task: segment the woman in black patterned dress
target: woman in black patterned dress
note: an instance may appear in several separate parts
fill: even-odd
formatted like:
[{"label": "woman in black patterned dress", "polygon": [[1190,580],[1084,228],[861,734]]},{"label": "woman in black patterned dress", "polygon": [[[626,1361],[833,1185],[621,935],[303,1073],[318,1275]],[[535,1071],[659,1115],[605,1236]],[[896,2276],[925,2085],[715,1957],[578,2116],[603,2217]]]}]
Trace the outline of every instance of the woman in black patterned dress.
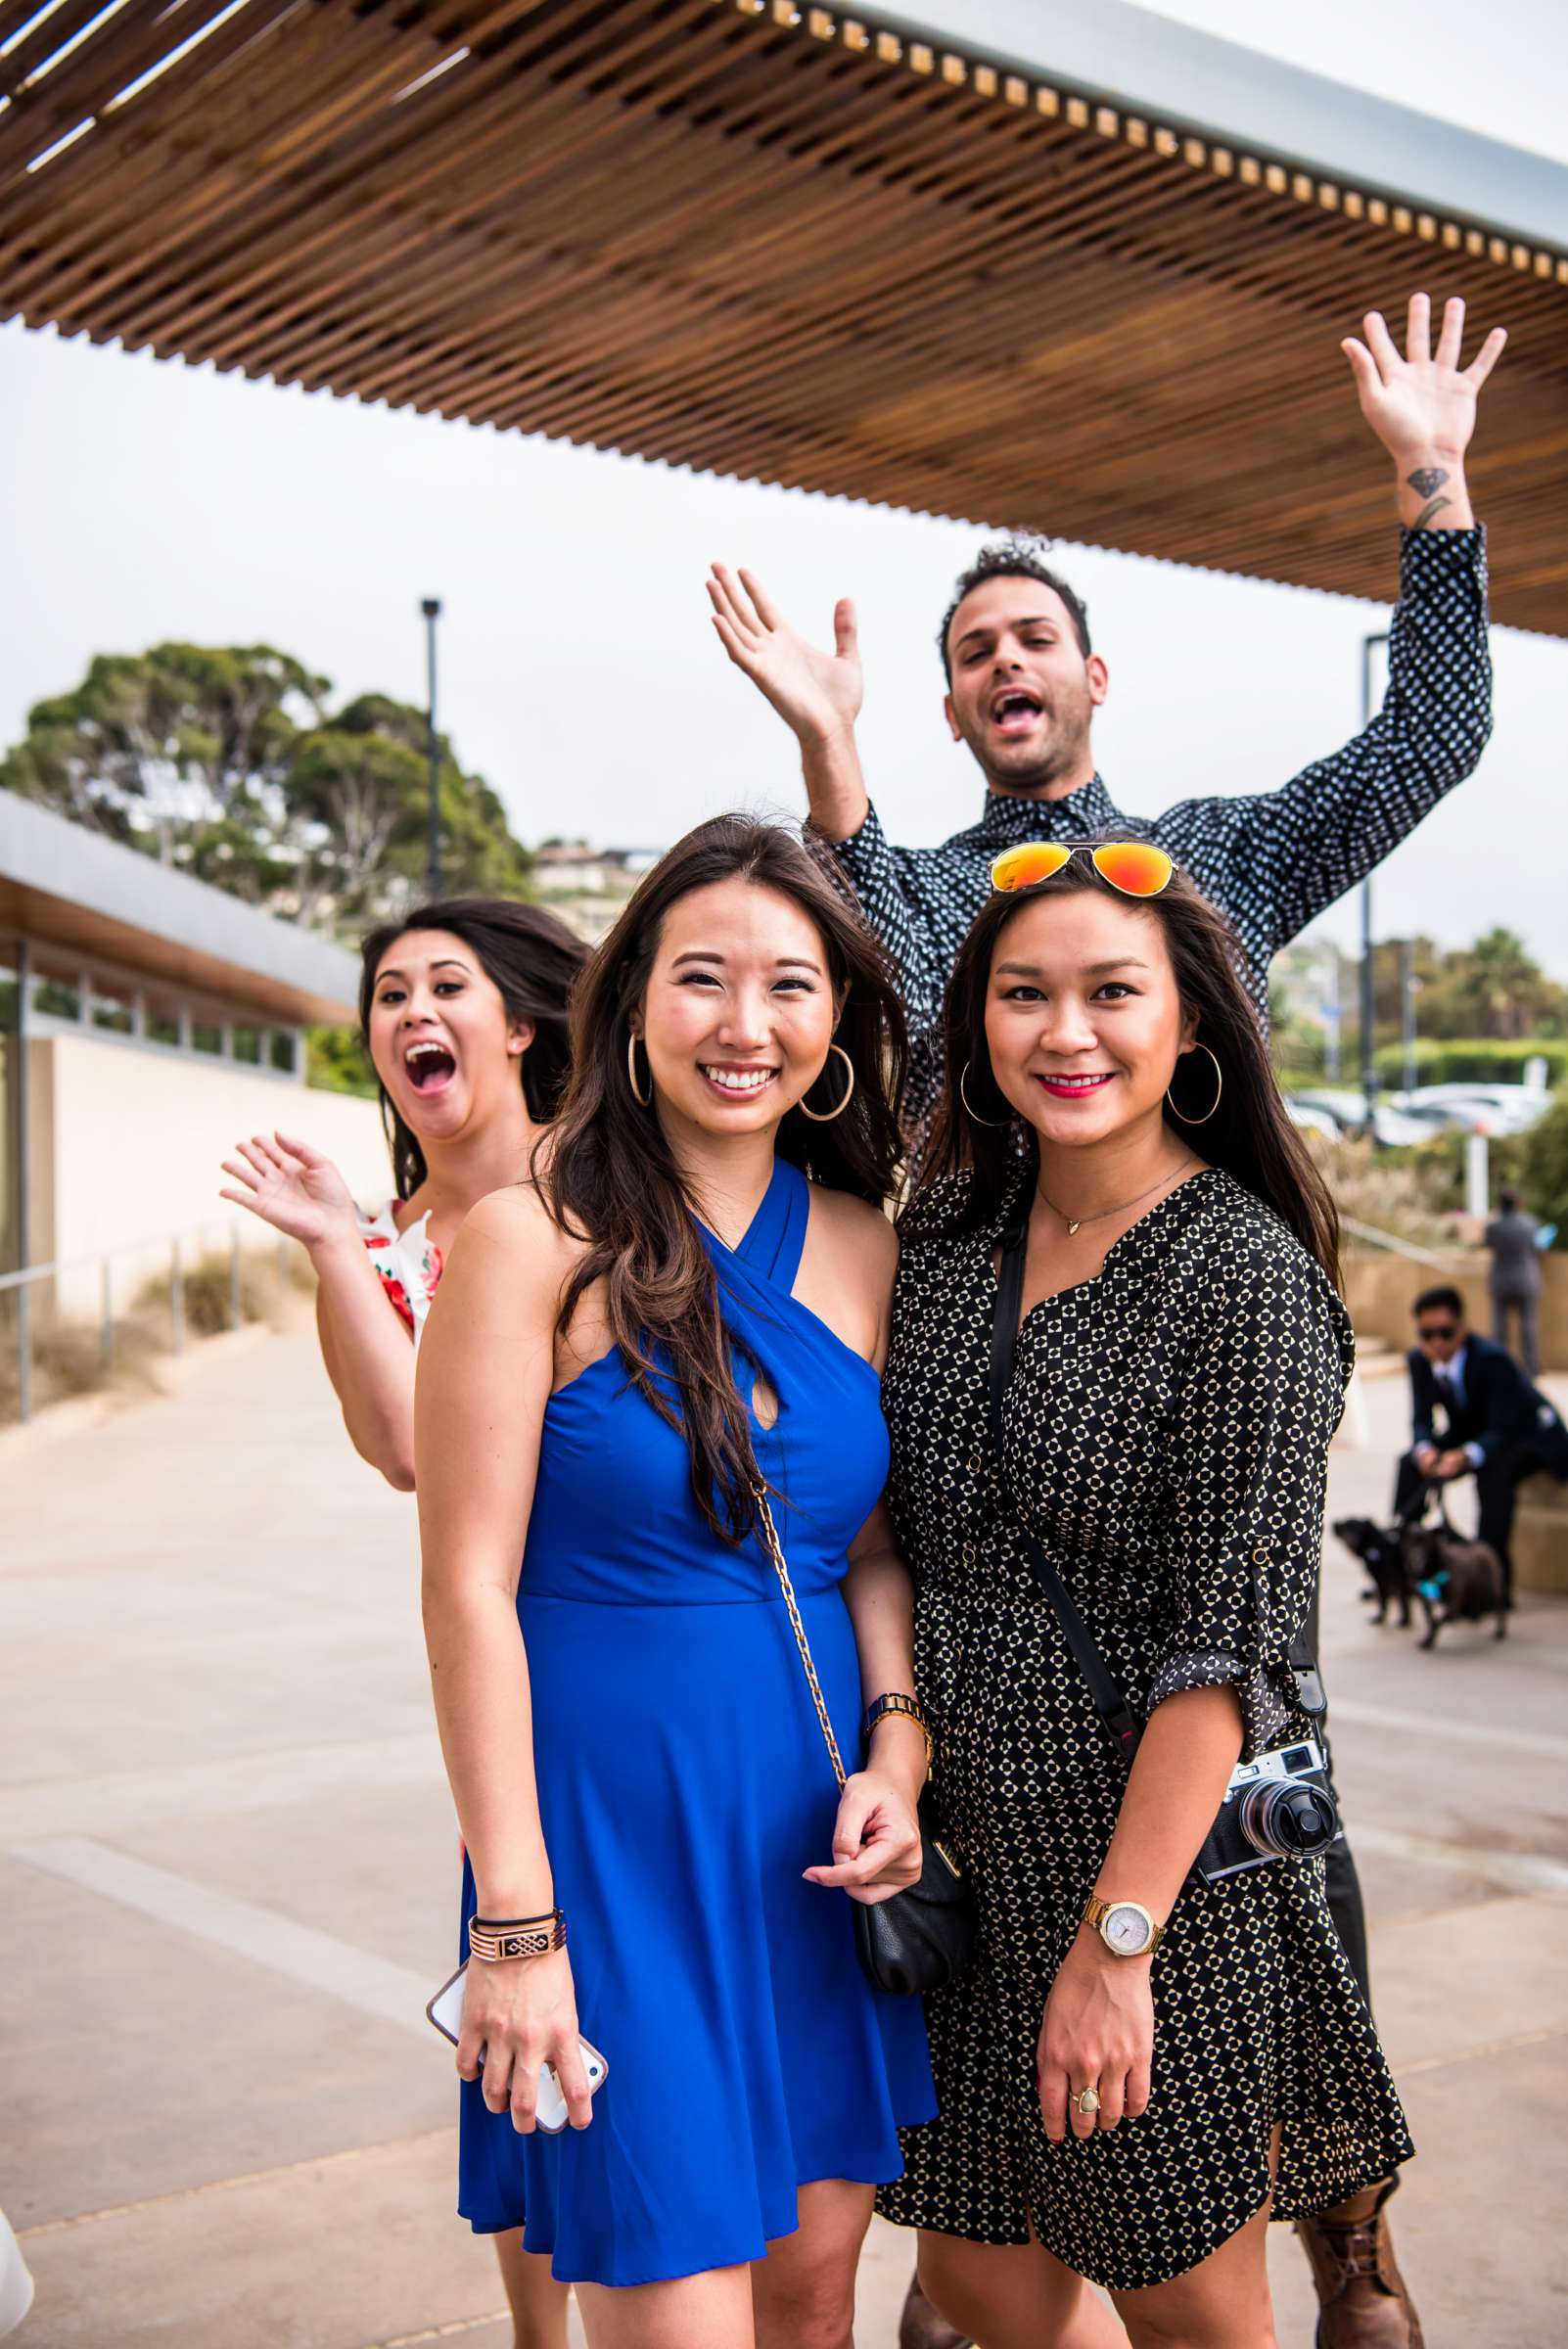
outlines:
[{"label": "woman in black patterned dress", "polygon": [[[1319,1560],[1328,1443],[1340,1416],[1354,1344],[1333,1281],[1338,1228],[1330,1196],[1285,1116],[1222,921],[1178,873],[1151,896],[1123,895],[1077,853],[1053,878],[992,897],[959,956],[946,1005],[947,1089],[922,1184],[906,1217],[884,1400],[895,1446],[891,1505],[917,1587],[917,1682],[938,1738],[945,1819],[970,1864],[982,1913],[978,1961],[929,2007],[941,2118],[905,2136],[905,2177],[881,2196],[887,2216],[921,2229],[920,2278],[941,2312],[991,2349],[1096,2349],[1125,2335],[1081,2280],[1103,2283],[1137,2349],[1273,2349],[1265,2226],[1376,2192],[1412,2148],[1390,2076],[1325,1904],[1321,1859],[1287,1857],[1210,1885],[1187,1878],[1237,1762],[1311,1732],[1286,1653],[1311,1604]],[[1026,1561],[1018,1512],[1069,1589],[1145,1731],[1130,1775]],[[1004,1491],[988,1419],[988,1377],[1001,1238],[1027,1221],[1022,1320],[1003,1414]],[[1141,886],[1170,872],[1111,856],[1105,863]],[[1031,866],[1015,850],[997,863],[1003,884]],[[1097,1931],[1090,1897],[1123,1907]]]}]

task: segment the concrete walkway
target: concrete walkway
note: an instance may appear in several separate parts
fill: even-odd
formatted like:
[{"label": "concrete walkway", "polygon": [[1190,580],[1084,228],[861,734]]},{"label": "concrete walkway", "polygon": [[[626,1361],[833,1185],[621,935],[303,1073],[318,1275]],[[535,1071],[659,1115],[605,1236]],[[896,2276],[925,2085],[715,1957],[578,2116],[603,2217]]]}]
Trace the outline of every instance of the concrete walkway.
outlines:
[{"label": "concrete walkway", "polygon": [[[0,2194],[39,2282],[28,2349],[402,2349],[444,2340],[503,2349],[511,2337],[490,2254],[453,2218],[452,2073],[420,2008],[453,1962],[454,1830],[434,1738],[418,1627],[413,1509],[350,1454],[306,1329],[262,1341],[215,1341],[187,1390],[95,1425],[0,1441]],[[1407,1635],[1366,1625],[1350,1562],[1332,1556],[1325,1598],[1325,1653],[1342,1784],[1369,1895],[1380,2020],[1422,2153],[1398,2203],[1402,2256],[1420,2296],[1431,2349],[1544,2349],[1568,2337],[1568,2161],[1561,2116],[1568,2090],[1568,1807],[1562,1802],[1568,1605],[1528,1600],[1505,1646],[1468,1630],[1426,1657]],[[1397,1379],[1366,1387],[1368,1451],[1335,1453],[1334,1510],[1381,1509],[1405,1397]],[[910,2255],[891,2230],[877,2229],[863,2265],[860,2349],[891,2349]],[[1285,2230],[1272,2240],[1282,2344],[1308,2349],[1314,2325],[1305,2266]]]}]

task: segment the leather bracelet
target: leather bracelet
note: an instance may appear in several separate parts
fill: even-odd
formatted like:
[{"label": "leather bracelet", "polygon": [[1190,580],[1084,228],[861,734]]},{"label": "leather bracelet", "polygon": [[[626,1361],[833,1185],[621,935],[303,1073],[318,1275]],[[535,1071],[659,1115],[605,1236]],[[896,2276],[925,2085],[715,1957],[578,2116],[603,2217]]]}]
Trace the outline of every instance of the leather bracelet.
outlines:
[{"label": "leather bracelet", "polygon": [[468,1940],[471,1957],[488,1964],[539,1957],[567,1947],[567,1923],[564,1911],[557,1909],[536,1919],[493,1922],[476,1917],[469,1923]]}]

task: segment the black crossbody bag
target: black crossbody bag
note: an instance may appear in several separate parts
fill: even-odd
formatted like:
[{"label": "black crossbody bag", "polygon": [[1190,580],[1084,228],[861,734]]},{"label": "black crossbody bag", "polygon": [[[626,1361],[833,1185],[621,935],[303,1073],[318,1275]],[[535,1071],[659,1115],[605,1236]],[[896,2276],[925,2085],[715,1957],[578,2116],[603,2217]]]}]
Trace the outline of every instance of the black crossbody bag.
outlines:
[{"label": "black crossbody bag", "polygon": [[[963,1869],[942,1838],[933,1785],[928,1782],[919,1802],[923,1868],[917,1881],[875,1906],[853,1905],[855,1951],[863,1971],[876,1989],[899,1995],[925,1995],[945,1987],[971,1962],[979,1921],[974,1891]],[[765,1490],[759,1484],[754,1489],[761,1541],[774,1568],[831,1768],[842,1793],[846,1773]]]},{"label": "black crossbody bag", "polygon": [[[1069,1589],[1029,1529],[1007,1484],[1003,1462],[1003,1402],[1012,1377],[1018,1342],[1027,1251],[1027,1221],[1003,1234],[992,1324],[989,1405],[998,1479],[1013,1507],[1015,1522],[1036,1583],[1054,1613],[1107,1732],[1130,1771],[1144,1726],[1133,1711],[1096,1645]],[[1326,1712],[1326,1699],[1316,1662],[1300,1632],[1287,1650],[1301,1709],[1315,1721]],[[1224,1851],[1235,1839],[1221,1832],[1227,1814],[1223,1811],[1193,1865],[1193,1875],[1210,1882],[1233,1870],[1224,1864]]]}]

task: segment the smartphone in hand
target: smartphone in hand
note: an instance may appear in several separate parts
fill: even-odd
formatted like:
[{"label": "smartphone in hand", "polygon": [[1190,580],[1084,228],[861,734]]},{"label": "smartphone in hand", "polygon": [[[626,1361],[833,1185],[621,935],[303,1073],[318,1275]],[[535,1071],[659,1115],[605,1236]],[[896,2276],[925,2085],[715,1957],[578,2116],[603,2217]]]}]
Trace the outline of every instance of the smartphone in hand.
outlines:
[{"label": "smartphone in hand", "polygon": [[[426,2005],[428,2020],[455,2046],[459,2039],[467,1964],[466,1960]],[[536,2127],[545,2134],[559,2134],[568,2127],[568,2108],[552,2066],[542,2066],[537,2088],[535,2109]],[[590,2096],[595,2095],[608,2076],[607,2059],[584,2039],[579,2039],[579,2049],[587,2077]]]}]

